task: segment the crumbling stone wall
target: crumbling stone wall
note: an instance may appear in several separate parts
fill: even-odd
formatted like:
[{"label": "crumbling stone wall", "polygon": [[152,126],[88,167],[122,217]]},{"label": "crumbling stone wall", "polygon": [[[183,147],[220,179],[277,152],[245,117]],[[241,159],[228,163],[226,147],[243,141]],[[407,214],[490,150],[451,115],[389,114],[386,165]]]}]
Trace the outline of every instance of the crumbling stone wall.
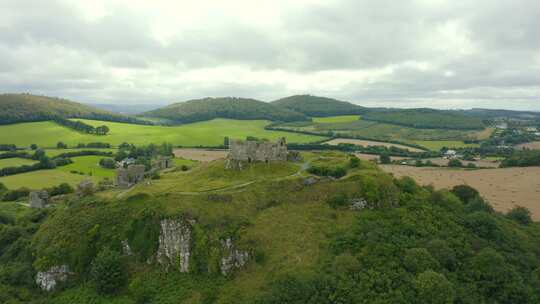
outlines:
[{"label": "crumbling stone wall", "polygon": [[49,195],[47,191],[41,190],[43,191],[34,191],[30,192],[29,197],[29,206],[32,208],[44,208],[48,205]]},{"label": "crumbling stone wall", "polygon": [[239,167],[241,170],[241,162],[245,162],[249,163],[254,162],[287,161],[288,152],[285,138],[280,138],[276,143],[264,141],[252,141],[232,140],[229,144],[230,151],[229,151],[227,168]]},{"label": "crumbling stone wall", "polygon": [[127,188],[132,186],[137,183],[142,181],[144,179],[145,167],[144,165],[129,165],[127,169],[123,168],[118,168],[117,170],[116,183],[118,187]]},{"label": "crumbling stone wall", "polygon": [[174,167],[173,166],[173,159],[169,157],[159,157],[152,162],[152,168],[157,170],[161,170]]}]

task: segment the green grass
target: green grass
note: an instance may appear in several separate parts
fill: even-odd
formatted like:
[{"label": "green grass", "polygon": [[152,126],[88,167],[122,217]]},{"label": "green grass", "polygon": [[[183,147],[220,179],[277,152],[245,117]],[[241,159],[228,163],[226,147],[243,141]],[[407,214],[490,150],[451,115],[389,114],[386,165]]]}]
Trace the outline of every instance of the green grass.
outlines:
[{"label": "green grass", "polygon": [[55,186],[63,183],[67,183],[73,186],[75,186],[83,180],[90,179],[96,182],[100,179],[96,176],[91,176],[74,174],[57,169],[50,170],[42,170],[2,177],[0,178],[0,182],[10,189],[15,189],[25,187],[32,189],[40,189]]},{"label": "green grass", "polygon": [[36,163],[36,161],[22,158],[9,158],[7,159],[0,159],[0,168],[13,167],[17,167],[25,165],[31,165],[35,163]]},{"label": "green grass", "polygon": [[[111,152],[115,153],[118,149],[108,148],[82,148],[78,149],[74,148],[71,148],[67,149],[44,149],[46,153],[47,156],[52,157],[58,156],[58,155],[71,152],[86,151],[96,151],[107,152]],[[33,153],[31,150],[29,153]]]},{"label": "green grass", "polygon": [[58,170],[69,173],[72,171],[76,171],[85,173],[87,175],[104,178],[106,177],[112,179],[115,175],[115,169],[108,169],[104,168],[99,165],[99,161],[105,157],[101,156],[83,156],[71,158],[74,163],[64,166],[56,168]]},{"label": "green grass", "polygon": [[77,132],[49,121],[43,122],[24,123],[0,126],[0,143],[15,144],[20,147],[27,147],[34,143],[41,147],[55,147],[57,142],[61,141],[72,147],[79,143],[100,142],[105,142],[116,146],[124,142],[128,142],[138,145],[153,143],[169,142],[176,146],[214,146],[221,145],[225,136],[232,138],[245,138],[247,135],[274,140],[280,137],[286,137],[288,142],[305,143],[319,140],[323,137],[266,130],[263,128],[270,122],[263,120],[246,120],[214,119],[214,120],[178,126],[150,126],[87,120],[81,120],[88,124],[96,126],[106,124],[110,129],[110,133],[104,137]]},{"label": "green grass", "polygon": [[467,144],[462,141],[414,141],[414,143],[427,148],[431,150],[438,151],[443,147],[454,148],[478,147],[479,147],[479,144]]},{"label": "green grass", "polygon": [[192,167],[196,166],[199,162],[192,160],[181,158],[174,158],[173,161],[175,167],[180,167],[184,165],[189,166],[187,167]]},{"label": "green grass", "polygon": [[356,121],[360,119],[360,115],[341,115],[341,116],[321,117],[313,117],[313,122],[318,123],[340,123]]}]

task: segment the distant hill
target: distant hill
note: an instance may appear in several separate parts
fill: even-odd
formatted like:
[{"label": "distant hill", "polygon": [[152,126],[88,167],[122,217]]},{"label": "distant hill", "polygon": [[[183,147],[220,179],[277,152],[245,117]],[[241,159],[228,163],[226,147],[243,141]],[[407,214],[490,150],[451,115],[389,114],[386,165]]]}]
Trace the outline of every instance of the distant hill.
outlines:
[{"label": "distant hill", "polygon": [[59,117],[66,118],[80,118],[101,120],[108,121],[136,123],[148,123],[135,118],[122,115],[99,109],[64,99],[26,94],[0,94],[0,124],[8,124],[20,122],[40,121],[49,120]]},{"label": "distant hill", "polygon": [[366,113],[368,109],[351,103],[330,98],[307,95],[296,95],[294,96],[286,97],[272,102],[271,104],[284,108],[302,113],[308,116],[316,117],[320,117],[342,115],[353,115]]},{"label": "distant hill", "polygon": [[443,110],[439,110],[424,108],[419,109],[389,109],[385,111],[373,111],[368,113],[363,116],[363,120],[368,120],[380,122],[417,128],[447,129],[464,130],[468,130],[483,129],[485,126],[481,118],[468,115],[466,115],[461,111]]},{"label": "distant hill", "polygon": [[128,104],[87,104],[90,106],[99,109],[121,114],[130,115],[135,115],[154,110],[159,108],[164,105],[152,104],[134,104],[136,105]]},{"label": "distant hill", "polygon": [[484,119],[497,118],[507,118],[530,119],[540,119],[540,112],[528,111],[520,111],[497,109],[474,108],[469,110],[464,110],[462,111],[465,115],[484,118]]},{"label": "distant hill", "polygon": [[180,123],[188,123],[208,120],[216,118],[223,118],[249,120],[260,119],[288,122],[295,121],[307,120],[308,118],[302,114],[288,109],[281,108],[272,104],[252,99],[226,97],[221,98],[208,98],[193,100],[172,104],[163,108],[143,113],[145,117],[168,119]]}]

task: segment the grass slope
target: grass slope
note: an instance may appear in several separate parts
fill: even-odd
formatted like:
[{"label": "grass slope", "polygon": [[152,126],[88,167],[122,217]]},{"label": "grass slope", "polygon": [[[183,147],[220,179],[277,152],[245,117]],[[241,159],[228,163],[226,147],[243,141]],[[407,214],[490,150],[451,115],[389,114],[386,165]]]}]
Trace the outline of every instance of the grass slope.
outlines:
[{"label": "grass slope", "polygon": [[8,124],[20,122],[49,120],[56,117],[71,118],[79,118],[100,119],[110,121],[123,121],[138,122],[138,120],[130,117],[95,108],[75,102],[64,99],[26,94],[0,94],[0,124]]},{"label": "grass slope", "polygon": [[6,159],[0,159],[0,168],[13,167],[17,167],[25,165],[31,165],[35,163],[37,161],[21,158],[10,158]]},{"label": "grass slope", "polygon": [[328,116],[361,114],[366,113],[367,109],[363,107],[346,102],[330,98],[307,95],[296,95],[276,100],[271,103],[275,105],[287,109],[302,113],[308,116],[319,116],[324,117]]},{"label": "grass slope", "polygon": [[249,120],[293,121],[306,120],[307,118],[302,114],[267,103],[253,99],[225,97],[223,98],[208,98],[176,103],[163,108],[143,113],[143,116],[166,119],[181,123],[189,123],[210,120],[216,118],[223,118]]},{"label": "grass slope", "polygon": [[23,187],[34,189],[41,189],[58,185],[62,183],[67,183],[73,186],[75,186],[82,181],[86,179],[90,179],[96,182],[100,180],[98,176],[93,176],[74,174],[58,169],[53,169],[49,170],[42,170],[2,177],[0,179],[0,183],[3,183],[8,189],[15,189]]},{"label": "grass slope", "polygon": [[115,175],[115,169],[108,169],[104,168],[99,165],[99,161],[105,157],[101,156],[81,156],[71,158],[74,163],[64,166],[56,168],[58,170],[69,173],[72,171],[84,172],[83,173],[90,176],[104,178],[106,177],[112,179]]},{"label": "grass slope", "polygon": [[[33,143],[41,147],[55,147],[58,141],[62,141],[72,147],[79,143],[104,142],[116,145],[127,142],[139,145],[145,145],[151,143],[157,143],[168,142],[174,145],[191,146],[214,146],[221,145],[225,136],[232,138],[243,138],[250,136],[275,140],[280,137],[286,137],[289,142],[303,143],[323,139],[323,137],[264,130],[264,126],[270,122],[262,120],[244,120],[214,119],[214,120],[178,126],[149,126],[121,123],[106,122],[110,130],[109,135],[101,136],[80,133],[58,125],[52,122],[41,122],[25,123],[0,126],[0,143],[6,143],[15,144],[20,147],[28,146]],[[103,121],[83,120],[84,122],[95,126],[102,125]]]},{"label": "grass slope", "polygon": [[343,115],[339,116],[319,117],[313,117],[312,120],[315,123],[344,123],[357,121],[361,118],[360,117],[359,115]]}]

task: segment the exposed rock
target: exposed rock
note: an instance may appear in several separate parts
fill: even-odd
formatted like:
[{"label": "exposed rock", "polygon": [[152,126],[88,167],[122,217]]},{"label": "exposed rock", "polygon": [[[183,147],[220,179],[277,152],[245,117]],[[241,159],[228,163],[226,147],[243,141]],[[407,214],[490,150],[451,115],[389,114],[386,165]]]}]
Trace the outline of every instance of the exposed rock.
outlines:
[{"label": "exposed rock", "polygon": [[124,255],[129,256],[133,255],[132,249],[131,248],[128,242],[128,240],[122,240],[121,243],[122,247],[122,251]]},{"label": "exposed rock", "polygon": [[368,202],[363,198],[357,198],[350,200],[350,209],[356,211],[362,210],[368,206]]},{"label": "exposed rock", "polygon": [[234,140],[230,141],[229,146],[230,150],[227,158],[226,169],[243,169],[242,161],[247,163],[256,162],[285,161],[287,161],[288,152],[285,138],[281,138],[275,143],[264,141],[259,141],[249,140],[245,141],[239,140]]},{"label": "exposed rock", "polygon": [[229,274],[234,270],[243,267],[249,260],[249,253],[246,251],[237,249],[233,242],[231,238],[227,238],[221,241],[222,251],[222,255],[220,263],[220,269],[221,273],[225,276]]},{"label": "exposed rock", "polygon": [[48,271],[42,272],[38,272],[36,278],[36,283],[42,290],[47,291],[51,291],[55,289],[58,283],[67,281],[68,277],[72,274],[69,270],[69,267],[66,265],[57,266],[51,267]]},{"label": "exposed rock", "polygon": [[160,222],[161,229],[159,237],[159,245],[156,258],[158,263],[164,265],[168,270],[170,266],[177,267],[180,272],[188,272],[191,252],[192,230],[192,224],[188,221],[184,219],[165,219]]},{"label": "exposed rock", "polygon": [[129,165],[127,169],[121,167],[117,169],[116,183],[117,187],[128,188],[135,184],[140,182],[144,179],[145,167],[144,165]]},{"label": "exposed rock", "polygon": [[310,186],[317,183],[318,181],[319,180],[313,177],[309,177],[305,179],[304,178],[303,184],[306,186]]},{"label": "exposed rock", "polygon": [[77,185],[77,189],[76,193],[80,196],[86,196],[91,195],[94,191],[94,185],[92,181],[87,179],[82,181]]},{"label": "exposed rock", "polygon": [[299,151],[289,151],[287,155],[287,160],[293,162],[301,162],[303,159]]},{"label": "exposed rock", "polygon": [[29,197],[29,206],[32,208],[44,208],[48,205],[49,195],[47,191],[41,190],[43,191],[34,191],[30,192]]}]

